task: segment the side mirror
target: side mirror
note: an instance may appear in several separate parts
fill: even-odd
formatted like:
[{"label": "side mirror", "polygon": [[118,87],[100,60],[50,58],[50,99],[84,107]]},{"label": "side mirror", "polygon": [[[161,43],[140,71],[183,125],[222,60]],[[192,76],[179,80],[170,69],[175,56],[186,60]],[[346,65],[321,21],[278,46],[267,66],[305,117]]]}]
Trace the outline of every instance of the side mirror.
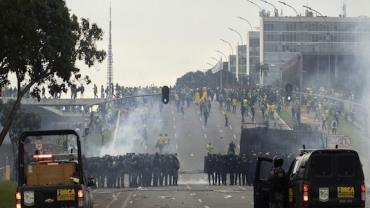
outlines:
[{"label": "side mirror", "polygon": [[92,177],[90,177],[88,178],[88,182],[87,186],[90,187],[96,187],[96,179]]}]

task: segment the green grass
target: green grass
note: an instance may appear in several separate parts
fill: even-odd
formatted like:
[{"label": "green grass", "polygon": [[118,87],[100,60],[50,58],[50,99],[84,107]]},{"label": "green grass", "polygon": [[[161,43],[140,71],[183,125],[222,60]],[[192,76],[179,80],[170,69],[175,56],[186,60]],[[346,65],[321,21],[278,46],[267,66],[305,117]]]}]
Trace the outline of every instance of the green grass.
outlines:
[{"label": "green grass", "polygon": [[0,207],[3,208],[14,208],[15,206],[15,198],[16,184],[13,182],[4,181],[0,181]]},{"label": "green grass", "polygon": [[287,109],[282,108],[280,112],[280,114],[279,114],[282,119],[283,120],[284,120],[289,127],[292,128],[294,127],[294,120],[293,122],[292,117],[288,111],[285,110]]}]

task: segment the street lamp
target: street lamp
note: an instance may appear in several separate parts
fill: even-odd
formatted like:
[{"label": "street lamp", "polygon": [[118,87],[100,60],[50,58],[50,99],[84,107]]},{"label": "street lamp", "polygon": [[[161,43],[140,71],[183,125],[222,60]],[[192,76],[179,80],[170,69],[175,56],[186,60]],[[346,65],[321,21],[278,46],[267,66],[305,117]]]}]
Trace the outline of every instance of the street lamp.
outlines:
[{"label": "street lamp", "polygon": [[[223,89],[223,63],[222,65],[222,69],[220,71],[220,89]],[[216,52],[224,56],[225,60],[227,61],[228,60],[226,55],[222,52],[220,50],[216,50]]]},{"label": "street lamp", "polygon": [[261,6],[250,0],[247,0],[248,2],[258,7],[261,12],[263,10]]},{"label": "street lamp", "polygon": [[236,30],[230,27],[228,29],[233,32],[234,32],[239,36],[241,41],[241,45],[243,45],[243,39],[241,34],[239,34],[241,33]]},{"label": "street lamp", "polygon": [[216,52],[224,56],[226,62],[227,60],[228,62],[228,59],[226,55],[224,55],[226,54],[219,50],[216,50]]},{"label": "street lamp", "polygon": [[263,2],[267,4],[268,4],[273,7],[275,16],[278,16],[278,10],[276,6],[271,3],[266,1],[267,0],[261,0],[261,2]]},{"label": "street lamp", "polygon": [[282,1],[277,1],[280,3],[288,7],[289,7],[294,10],[298,17],[299,16],[300,16],[298,12],[294,7],[287,3]]},{"label": "street lamp", "polygon": [[209,57],[212,59],[218,62],[220,60],[215,57]]},{"label": "street lamp", "polygon": [[231,50],[231,55],[235,54],[233,52],[233,48],[231,43],[223,39],[220,39],[221,41],[229,45],[229,46]]},{"label": "street lamp", "polygon": [[252,32],[253,30],[253,29],[252,25],[249,20],[246,19],[240,16],[238,16],[236,17],[248,23],[251,29]]}]

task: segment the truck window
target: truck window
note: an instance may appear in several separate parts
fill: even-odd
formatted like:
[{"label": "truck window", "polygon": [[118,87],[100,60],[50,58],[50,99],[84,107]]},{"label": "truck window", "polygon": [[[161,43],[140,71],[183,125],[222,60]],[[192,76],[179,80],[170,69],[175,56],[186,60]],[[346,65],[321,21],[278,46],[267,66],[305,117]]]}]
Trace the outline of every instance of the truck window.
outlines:
[{"label": "truck window", "polygon": [[358,163],[357,159],[354,155],[346,154],[344,155],[339,155],[337,158],[337,172],[339,177],[353,177],[355,174],[355,168],[357,167],[354,165]]},{"label": "truck window", "polygon": [[312,157],[311,166],[312,173],[317,177],[328,177],[332,175],[332,159],[333,157],[329,155],[325,155],[321,154],[320,155],[316,155]]}]

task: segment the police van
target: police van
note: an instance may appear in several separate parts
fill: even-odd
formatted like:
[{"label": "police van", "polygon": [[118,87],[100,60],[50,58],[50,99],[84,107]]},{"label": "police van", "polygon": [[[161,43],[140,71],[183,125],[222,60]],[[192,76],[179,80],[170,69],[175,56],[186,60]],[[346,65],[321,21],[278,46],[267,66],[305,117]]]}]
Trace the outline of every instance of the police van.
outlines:
[{"label": "police van", "polygon": [[92,208],[93,206],[91,187],[95,186],[95,179],[86,179],[83,166],[83,161],[81,155],[81,147],[78,134],[72,130],[54,130],[52,131],[47,131],[27,132],[23,133],[19,141],[18,154],[18,187],[15,195],[16,199],[16,208],[56,208],[61,207],[66,208],[85,207]]},{"label": "police van", "polygon": [[[285,194],[286,198],[285,202],[287,207],[295,208],[332,207],[348,207],[365,208],[366,189],[362,167],[358,154],[354,150],[334,149],[329,150],[302,150],[301,154],[293,161],[287,173],[287,190]],[[261,208],[268,207],[268,203],[270,187],[268,179],[268,170],[272,168],[272,159],[268,158],[258,158],[255,182],[254,192],[255,207]]]}]

